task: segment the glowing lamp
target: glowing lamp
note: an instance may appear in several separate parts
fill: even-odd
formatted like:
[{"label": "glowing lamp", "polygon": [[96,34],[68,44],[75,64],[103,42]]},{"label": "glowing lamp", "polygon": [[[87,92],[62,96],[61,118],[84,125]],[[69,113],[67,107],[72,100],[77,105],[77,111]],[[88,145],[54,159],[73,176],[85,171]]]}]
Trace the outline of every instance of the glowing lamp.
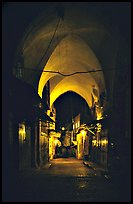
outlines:
[{"label": "glowing lamp", "polygon": [[81,134],[84,136],[86,136],[86,131],[85,130],[81,130]]}]

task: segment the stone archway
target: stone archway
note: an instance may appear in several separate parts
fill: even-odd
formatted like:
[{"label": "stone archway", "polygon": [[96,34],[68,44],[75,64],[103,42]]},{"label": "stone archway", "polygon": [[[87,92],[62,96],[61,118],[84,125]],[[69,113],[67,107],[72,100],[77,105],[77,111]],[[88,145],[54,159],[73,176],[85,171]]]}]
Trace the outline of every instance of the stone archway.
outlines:
[{"label": "stone archway", "polygon": [[[93,87],[95,86],[97,90],[98,94],[97,96],[93,94],[96,103],[99,100],[99,96],[101,92],[105,90],[105,86],[104,79],[101,67],[99,62],[95,55],[89,46],[79,37],[75,35],[68,35],[68,36],[64,38],[54,50],[44,68],[44,72],[42,72],[39,82],[38,87],[38,93],[42,98],[42,92],[43,88],[49,79],[50,85],[50,96],[51,100],[50,105],[51,106],[52,104],[56,99],[58,97],[63,93],[70,90],[76,92],[84,98],[87,102],[91,109],[92,105],[92,95],[91,97]],[[58,69],[61,74],[64,74],[64,76],[56,76],[58,75],[57,71]],[[97,70],[101,70],[101,72],[95,72],[89,73],[89,71],[94,71]],[[69,76],[65,76],[66,73]],[[76,74],[74,73],[79,72]],[[47,72],[50,71],[52,72]]]},{"label": "stone archway", "polygon": [[[90,5],[89,3],[85,5],[81,3],[73,4],[75,3],[63,3],[65,10],[63,18],[61,18],[59,27],[54,37],[53,36],[59,17],[53,7],[42,15],[39,19],[34,22],[28,30],[26,38],[24,37],[21,43],[20,49],[23,53],[24,65],[24,69],[22,69],[22,79],[33,85],[40,96],[47,81],[49,81],[51,85],[51,105],[60,95],[66,91],[73,90],[80,94],[87,102],[90,107],[92,106],[92,102],[91,93],[94,98],[94,102],[98,102],[100,94],[107,91],[109,98],[109,103],[113,105],[113,95],[114,89],[117,89],[114,84],[114,79],[118,80],[116,74],[118,54],[122,44],[124,45],[120,59],[122,64],[123,64],[125,57],[123,50],[125,49],[129,51],[129,44],[127,45],[127,49],[125,45],[127,42],[125,35],[122,31],[122,27],[120,25],[117,29],[117,22],[115,25],[116,16],[123,13],[123,8],[125,8],[123,4],[119,7],[121,11],[117,13],[118,3],[115,8],[104,4],[98,5],[98,9],[95,10],[95,3]],[[76,71],[90,71],[93,69],[101,69],[102,71],[93,73],[81,74],[80,77],[76,75],[65,77],[57,75],[56,71],[62,74],[70,74]],[[104,18],[108,11],[110,11],[109,15],[107,15],[107,22]],[[54,73],[46,73],[45,71],[53,70]],[[93,88],[97,91],[92,92]],[[113,16],[112,11],[116,14]],[[127,16],[127,8],[125,13]],[[52,38],[53,38],[52,43],[50,43]],[[89,82],[86,85],[85,81]],[[111,70],[109,73],[107,69]],[[67,77],[69,82],[67,84]],[[51,12],[53,8],[54,12]],[[111,25],[110,22],[114,22]],[[80,79],[82,83],[80,85]]]}]

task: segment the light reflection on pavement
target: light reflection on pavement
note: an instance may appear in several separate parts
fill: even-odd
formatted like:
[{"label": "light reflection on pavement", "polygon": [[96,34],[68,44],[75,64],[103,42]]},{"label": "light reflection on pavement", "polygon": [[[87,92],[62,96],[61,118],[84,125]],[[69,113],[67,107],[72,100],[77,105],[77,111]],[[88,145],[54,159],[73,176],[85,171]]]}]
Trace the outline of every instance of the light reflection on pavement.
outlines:
[{"label": "light reflection on pavement", "polygon": [[14,195],[13,201],[22,202],[20,201],[27,202],[68,202],[118,202],[124,201],[123,192],[114,184],[109,180],[97,173],[92,169],[88,168],[83,165],[83,160],[78,160],[74,158],[60,158],[50,161],[49,168],[43,168],[31,171],[21,172],[19,180],[15,190]]}]

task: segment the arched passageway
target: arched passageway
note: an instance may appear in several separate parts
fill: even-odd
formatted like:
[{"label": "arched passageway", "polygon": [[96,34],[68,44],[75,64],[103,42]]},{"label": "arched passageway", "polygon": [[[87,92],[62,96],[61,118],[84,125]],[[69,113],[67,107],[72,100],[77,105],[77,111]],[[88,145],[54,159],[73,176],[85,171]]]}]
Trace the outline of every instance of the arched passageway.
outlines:
[{"label": "arched passageway", "polygon": [[[3,92],[4,108],[5,113],[3,119],[3,140],[4,152],[3,157],[4,165],[4,169],[8,174],[8,178],[16,174],[20,162],[18,156],[22,148],[20,149],[18,129],[24,122],[25,126],[23,130],[27,131],[26,126],[30,130],[27,135],[30,139],[31,164],[35,167],[40,167],[41,161],[48,161],[53,159],[54,155],[53,147],[60,136],[60,132],[55,132],[56,114],[54,104],[62,95],[70,91],[74,92],[82,97],[85,101],[90,111],[91,119],[78,123],[79,115],[73,119],[72,136],[73,140],[77,146],[77,159],[83,159],[86,154],[88,159],[104,164],[111,175],[118,175],[122,169],[121,177],[126,172],[126,168],[123,164],[127,161],[128,173],[130,176],[130,141],[131,137],[130,110],[130,70],[131,66],[130,45],[131,40],[130,29],[130,3],[111,3],[86,2],[85,4],[81,2],[73,2],[37,3],[38,4],[34,5],[21,3],[10,4],[3,6],[3,40],[6,47],[4,52],[3,77],[4,90]],[[39,100],[32,102],[32,96],[25,97],[25,93],[21,94],[18,86],[18,95],[13,94],[14,87],[11,86],[12,75],[30,86],[34,89],[34,93]],[[5,105],[12,98],[13,109],[11,104]],[[16,100],[20,105],[15,109]],[[15,25],[12,29],[8,25]],[[5,173],[4,178],[7,182],[6,173]],[[105,121],[107,115],[108,117],[108,122]],[[25,136],[20,138],[25,141]],[[35,12],[33,15],[31,6]],[[82,134],[84,129],[86,135]],[[101,126],[96,124],[102,124],[102,132]],[[10,163],[6,162],[10,159]],[[10,173],[8,169],[12,169]],[[17,15],[19,20],[17,21]]]}]

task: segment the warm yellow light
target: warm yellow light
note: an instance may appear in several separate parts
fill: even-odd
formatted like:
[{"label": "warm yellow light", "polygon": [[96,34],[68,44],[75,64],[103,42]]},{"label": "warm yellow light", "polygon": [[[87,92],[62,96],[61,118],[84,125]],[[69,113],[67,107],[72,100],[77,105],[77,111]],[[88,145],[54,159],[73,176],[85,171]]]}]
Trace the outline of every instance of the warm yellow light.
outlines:
[{"label": "warm yellow light", "polygon": [[100,123],[97,123],[97,132],[101,132],[102,126]]},{"label": "warm yellow light", "polygon": [[102,146],[106,146],[108,144],[108,140],[106,139],[102,140],[101,139],[101,144]]},{"label": "warm yellow light", "polygon": [[22,142],[25,140],[26,136],[25,125],[23,124],[19,124],[19,141]]},{"label": "warm yellow light", "polygon": [[101,123],[97,123],[97,127],[100,128],[102,127]]},{"label": "warm yellow light", "polygon": [[96,114],[97,120],[103,119],[103,107],[97,106],[96,107]]},{"label": "warm yellow light", "polygon": [[51,138],[52,137],[60,138],[61,137],[61,133],[53,131],[51,131],[50,134]]},{"label": "warm yellow light", "polygon": [[[68,91],[72,91],[76,93],[82,97],[82,99],[83,97],[88,104],[90,108],[92,106],[92,102],[90,90],[90,85],[87,84],[82,87],[81,84],[81,78],[80,80],[81,75],[81,73],[78,79],[78,75],[76,80],[73,75],[73,77],[66,78],[68,77],[65,78],[55,86],[52,90],[50,94],[50,107],[51,107],[55,100],[61,95],[67,92]],[[86,91],[84,87],[86,87],[87,90]],[[84,82],[85,84],[85,79],[83,80]]]},{"label": "warm yellow light", "polygon": [[72,141],[74,145],[77,145],[77,141]]},{"label": "warm yellow light", "polygon": [[97,140],[92,140],[92,145],[95,146],[96,146]]},{"label": "warm yellow light", "polygon": [[[48,71],[46,72],[42,72],[39,82],[38,87],[38,93],[42,98],[42,92],[44,87],[48,80],[53,83],[50,83],[51,87],[50,98],[50,106],[53,106],[52,105],[57,98],[62,94],[68,91],[73,91],[75,92],[85,99],[89,106],[92,107],[92,93],[91,95],[92,85],[93,85],[97,88],[98,94],[93,96],[95,101],[98,101],[99,90],[98,83],[100,80],[100,85],[102,90],[104,87],[104,80],[102,72],[99,73],[96,77],[91,74],[87,73],[88,74],[76,74],[68,77],[64,77],[57,74],[57,70],[61,73],[65,74],[69,74],[74,73],[78,71],[88,71],[92,69],[92,67],[99,68],[100,68],[100,64],[98,60],[93,52],[89,46],[84,43],[80,37],[77,41],[77,35],[76,38],[70,35],[61,40],[61,42],[59,43],[51,54],[44,68],[44,71]],[[49,71],[49,70],[54,72],[55,71],[56,73],[47,72]],[[67,54],[65,48],[67,44]],[[60,59],[62,60],[59,60],[59,52],[60,54]],[[63,51],[60,53],[59,49]],[[81,55],[81,52],[85,54]],[[77,60],[78,58],[78,62],[77,64]],[[87,65],[89,64],[90,66]]]},{"label": "warm yellow light", "polygon": [[65,130],[64,126],[63,128],[62,126],[62,130]]},{"label": "warm yellow light", "polygon": [[20,134],[22,135],[25,134],[25,130],[22,129],[22,131],[20,128],[19,133]]},{"label": "warm yellow light", "polygon": [[56,145],[61,146],[61,142],[57,139],[54,140],[54,145],[56,146],[58,146]]},{"label": "warm yellow light", "polygon": [[86,131],[85,130],[81,130],[81,134],[84,136],[86,136]]},{"label": "warm yellow light", "polygon": [[50,137],[49,140],[49,158],[52,159],[53,159],[55,152],[54,138],[55,137]]}]

